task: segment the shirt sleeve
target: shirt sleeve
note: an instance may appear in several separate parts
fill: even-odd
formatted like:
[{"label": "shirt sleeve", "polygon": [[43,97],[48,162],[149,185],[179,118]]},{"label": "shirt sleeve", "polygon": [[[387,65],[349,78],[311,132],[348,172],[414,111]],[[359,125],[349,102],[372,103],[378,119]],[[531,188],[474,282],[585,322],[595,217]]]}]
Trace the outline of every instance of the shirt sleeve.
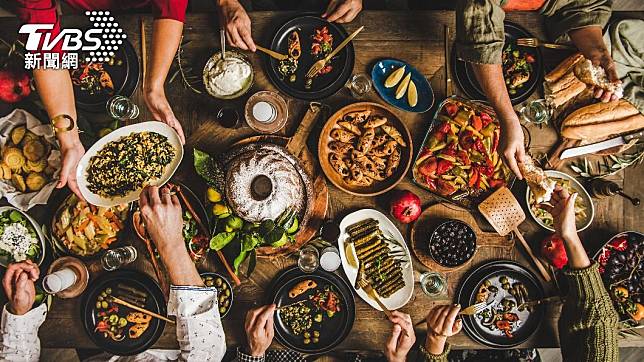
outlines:
[{"label": "shirt sleeve", "polygon": [[152,7],[154,15],[156,19],[171,19],[179,21],[184,23],[187,8],[188,0],[152,0]]},{"label": "shirt sleeve", "polygon": [[569,292],[562,310],[559,322],[560,342],[564,360],[595,361],[619,361],[618,344],[617,338],[618,316],[614,308],[610,297],[603,284],[598,268],[598,264],[594,263],[585,269],[570,270],[565,273],[569,286]]},{"label": "shirt sleeve", "polygon": [[47,312],[46,304],[42,304],[23,315],[16,315],[9,313],[5,305],[2,313],[0,343],[0,360],[5,361],[38,361],[40,357],[40,341],[38,337],[38,329],[45,320]]},{"label": "shirt sleeve", "polygon": [[226,350],[225,336],[218,309],[217,292],[215,288],[183,286],[171,286],[168,307],[168,314],[176,316],[177,332],[177,339],[179,343],[182,361],[197,361],[206,362],[223,360]]},{"label": "shirt sleeve", "polygon": [[505,39],[504,24],[505,13],[499,5],[499,0],[457,0],[456,5],[456,54],[459,59],[469,62],[483,64],[500,64],[502,51]]},{"label": "shirt sleeve", "polygon": [[266,360],[265,356],[255,357],[247,354],[243,352],[241,348],[237,347],[236,359],[232,362],[265,362]]},{"label": "shirt sleeve", "polygon": [[596,26],[605,27],[611,15],[612,0],[558,0],[554,1],[548,1],[541,10],[542,14],[546,17],[545,22],[545,28],[550,38],[558,42],[563,42],[568,40],[567,33],[568,31],[590,26]]},{"label": "shirt sleeve", "polygon": [[448,357],[451,347],[449,343],[445,343],[444,349],[442,353],[438,355],[433,354],[427,351],[422,344],[421,342],[418,346],[418,351],[415,358],[410,359],[417,362],[448,362]]},{"label": "shirt sleeve", "polygon": [[[15,0],[13,9],[21,23],[26,24],[55,24],[51,30],[41,30],[40,44],[37,49],[41,49],[46,34],[50,34],[50,39],[54,39],[60,32],[60,20],[56,10],[56,4],[54,0]],[[45,52],[61,53],[61,41],[51,50]]]}]

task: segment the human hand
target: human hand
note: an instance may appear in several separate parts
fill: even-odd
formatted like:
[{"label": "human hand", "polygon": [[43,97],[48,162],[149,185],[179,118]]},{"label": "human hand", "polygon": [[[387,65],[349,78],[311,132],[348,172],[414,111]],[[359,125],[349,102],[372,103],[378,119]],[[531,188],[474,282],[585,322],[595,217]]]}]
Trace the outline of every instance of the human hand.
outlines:
[{"label": "human hand", "polygon": [[68,142],[60,142],[61,148],[61,153],[62,167],[60,173],[60,178],[56,188],[63,188],[66,184],[71,191],[79,197],[79,199],[84,200],[77,183],[76,174],[78,163],[85,153],[85,149],[78,139]]},{"label": "human hand", "polygon": [[[181,205],[176,195],[171,195],[168,185],[161,188],[154,186],[147,186],[141,193],[139,201],[140,210],[145,224],[146,230],[157,247],[162,257],[165,255],[173,255],[172,251],[181,250],[185,251],[182,229],[183,222]],[[167,262],[164,257],[164,262]]]},{"label": "human hand", "polygon": [[456,319],[461,308],[460,305],[445,305],[434,307],[427,317],[426,319],[428,332],[425,344],[425,349],[430,353],[436,355],[443,353],[445,344],[447,338],[457,334],[462,330],[462,319]]},{"label": "human hand", "polygon": [[327,19],[329,22],[346,23],[351,22],[359,13],[362,9],[362,0],[330,0],[327,8],[322,17]]},{"label": "human hand", "polygon": [[411,318],[409,315],[398,311],[392,311],[392,315],[389,320],[393,323],[392,333],[385,346],[384,354],[389,362],[405,361],[409,351],[414,344],[416,339]]},{"label": "human hand", "polygon": [[275,303],[265,306],[249,310],[246,316],[244,325],[246,333],[248,345],[248,351],[251,356],[256,357],[264,356],[266,351],[271,344],[274,336],[274,322],[273,318],[276,307]]},{"label": "human hand", "polygon": [[177,132],[182,143],[185,144],[185,137],[180,123],[174,114],[171,107],[168,102],[163,90],[159,91],[151,90],[146,90],[144,99],[147,106],[156,121],[157,120],[167,124]]},{"label": "human hand", "polygon": [[35,300],[35,287],[34,282],[38,280],[39,276],[39,267],[30,260],[17,263],[12,263],[8,266],[3,279],[3,287],[8,300],[8,311],[13,314],[18,315],[22,315],[30,311]]},{"label": "human hand", "polygon": [[550,200],[552,206],[545,204],[541,204],[540,207],[549,212],[553,218],[553,224],[556,233],[564,239],[573,237],[577,234],[575,210],[575,201],[578,196],[577,192],[571,195],[567,191],[557,184]]},{"label": "human hand", "polygon": [[502,128],[501,147],[503,155],[509,168],[514,172],[518,179],[522,180],[523,177],[517,164],[523,162],[525,157],[524,136],[522,128],[518,120],[510,122],[505,122]]},{"label": "human hand", "polygon": [[251,35],[251,20],[243,7],[238,0],[219,0],[219,14],[220,24],[224,24],[226,32],[226,36],[229,44],[244,50],[256,51],[256,47]]},{"label": "human hand", "polygon": [[[590,52],[588,59],[590,59],[593,65],[600,66],[603,68],[609,81],[616,84],[621,84],[621,80],[619,80],[616,70],[615,64],[607,49],[604,47],[601,51]],[[595,87],[594,93],[594,97],[601,100],[602,102],[615,101],[619,98],[613,93],[605,90],[599,87]]]}]

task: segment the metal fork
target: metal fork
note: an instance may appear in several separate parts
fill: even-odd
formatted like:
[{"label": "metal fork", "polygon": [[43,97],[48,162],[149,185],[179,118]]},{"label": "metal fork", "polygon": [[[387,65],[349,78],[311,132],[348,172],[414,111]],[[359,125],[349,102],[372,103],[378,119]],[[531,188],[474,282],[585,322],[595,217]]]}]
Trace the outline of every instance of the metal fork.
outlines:
[{"label": "metal fork", "polygon": [[520,38],[516,40],[518,46],[533,47],[541,47],[553,49],[564,49],[568,50],[573,49],[577,48],[567,45],[549,43],[542,41],[537,38]]},{"label": "metal fork", "polygon": [[341,42],[339,46],[334,49],[331,53],[324,58],[314,63],[306,74],[306,78],[312,78],[319,73],[329,60],[332,58],[341,50],[356,36],[365,28],[362,26],[356,30],[343,41]]},{"label": "metal fork", "polygon": [[[482,311],[487,308],[489,304],[485,302],[480,302],[462,309],[459,313],[459,315],[474,315]],[[425,322],[425,318],[416,323],[415,326],[416,327],[420,325]]]}]

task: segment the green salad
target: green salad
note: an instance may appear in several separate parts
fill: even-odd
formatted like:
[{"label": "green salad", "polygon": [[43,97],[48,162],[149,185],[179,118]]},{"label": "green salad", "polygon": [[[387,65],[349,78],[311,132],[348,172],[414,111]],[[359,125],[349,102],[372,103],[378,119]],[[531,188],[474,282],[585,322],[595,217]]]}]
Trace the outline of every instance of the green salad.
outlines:
[{"label": "green salad", "polygon": [[29,220],[21,213],[15,210],[8,210],[0,213],[0,258],[7,260],[7,263],[24,261],[25,259],[35,260],[40,256],[41,248],[37,233]]}]

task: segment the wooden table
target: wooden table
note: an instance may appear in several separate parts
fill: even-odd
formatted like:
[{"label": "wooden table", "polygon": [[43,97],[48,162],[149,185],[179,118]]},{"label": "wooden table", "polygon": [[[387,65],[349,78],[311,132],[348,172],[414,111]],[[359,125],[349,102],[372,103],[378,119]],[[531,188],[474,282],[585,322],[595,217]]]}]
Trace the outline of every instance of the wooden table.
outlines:
[{"label": "wooden table", "polygon": [[[371,65],[379,58],[395,57],[413,64],[431,81],[438,102],[445,97],[444,76],[443,25],[449,25],[454,35],[456,13],[449,11],[415,12],[386,12],[364,11],[354,22],[346,26],[349,33],[364,24],[365,29],[354,42],[356,57],[354,73],[369,73]],[[210,152],[222,151],[235,141],[254,134],[248,127],[232,130],[220,128],[213,117],[223,103],[183,88],[178,80],[166,87],[168,98],[178,119],[182,122],[187,139],[187,146]],[[263,302],[264,289],[279,270],[294,264],[294,258],[259,259],[255,273],[235,290],[235,302],[224,323],[228,346],[244,343],[243,319],[248,309]],[[68,348],[94,348],[83,329],[80,318],[80,300],[55,300],[46,322],[39,331],[43,347]],[[612,235],[623,230],[644,230],[639,210],[619,198],[595,201],[596,211],[595,223],[581,235],[589,249],[594,249]],[[375,310],[356,296],[356,319],[352,331],[337,350],[381,350],[392,328],[383,313]],[[185,47],[185,55],[198,74],[219,43],[216,19],[214,15],[191,15],[186,19],[185,40],[190,41]],[[387,212],[387,196],[364,198],[348,195],[328,183],[329,191],[328,217],[338,219],[357,209],[371,207]],[[449,283],[448,296],[435,301],[426,297],[417,284],[411,302],[401,310],[411,314],[413,321],[421,320],[434,305],[450,303],[460,280],[467,270],[447,274]],[[254,38],[262,45],[267,45],[271,36],[280,24],[294,14],[288,13],[257,12],[251,14]],[[550,306],[540,329],[523,347],[558,347],[557,322],[560,311],[558,306]],[[432,110],[424,115],[394,111],[409,126],[417,152],[431,118]],[[531,153],[545,153],[557,141],[554,129],[528,126],[532,138]],[[508,19],[519,23],[541,38],[545,38],[541,21],[537,13],[514,13],[508,15]],[[642,192],[642,167],[628,169],[615,178],[630,193]],[[484,248],[477,255],[474,263],[504,257],[518,261],[532,269],[518,248],[506,256],[502,249]],[[202,181],[195,175],[189,150],[177,176],[199,193],[205,188]],[[140,52],[139,16],[119,16],[119,20],[135,48]],[[290,120],[283,133],[289,135],[293,133],[308,103],[286,97],[289,104]],[[252,93],[263,89],[275,90],[264,74],[260,55],[250,55],[256,72]],[[324,101],[331,113],[340,107],[355,101],[346,88]],[[397,188],[411,190],[420,196],[425,207],[439,200],[417,187],[406,177]],[[547,234],[529,219],[521,227],[529,241],[536,243]],[[175,329],[168,325],[155,348],[176,348]],[[455,348],[483,348],[461,333],[450,340]],[[547,70],[557,64],[566,54],[546,50],[544,54]],[[141,109],[140,121],[150,119],[139,87],[133,97]],[[33,209],[33,213],[47,223],[51,210],[42,207]],[[140,257],[133,266],[152,274],[149,261]],[[517,182],[513,190],[520,201],[525,198],[525,183]],[[3,19],[0,24],[1,29],[16,29],[16,19]],[[620,346],[644,346],[644,341],[640,340],[621,340]],[[318,120],[317,129],[311,136],[311,149],[315,150],[317,135],[324,120]],[[225,103],[241,110],[247,97]],[[149,45],[152,19],[145,16]],[[409,237],[410,226],[398,224],[405,237]],[[67,27],[80,19],[72,17],[63,19]],[[373,91],[366,99],[382,102]],[[414,269],[419,273],[427,269],[415,262]],[[99,122],[104,116],[91,115],[91,119]],[[142,244],[133,238],[134,244],[143,252]],[[90,265],[91,270],[100,270],[99,265]],[[222,269],[215,260],[216,268]]]}]

